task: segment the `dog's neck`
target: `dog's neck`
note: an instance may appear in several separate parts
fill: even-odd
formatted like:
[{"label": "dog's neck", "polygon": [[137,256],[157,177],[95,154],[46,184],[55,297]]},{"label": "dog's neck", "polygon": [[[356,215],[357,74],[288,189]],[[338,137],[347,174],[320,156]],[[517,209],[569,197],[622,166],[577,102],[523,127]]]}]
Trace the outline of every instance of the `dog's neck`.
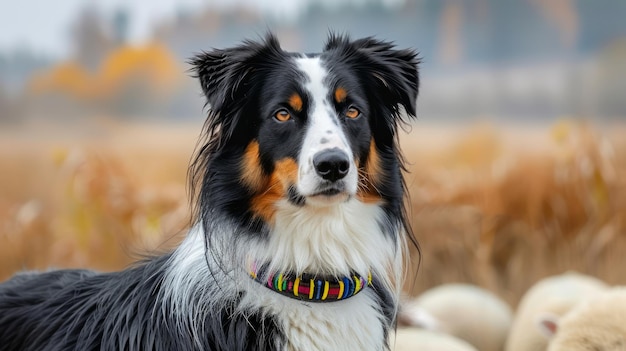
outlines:
[{"label": "dog's neck", "polygon": [[[244,278],[249,280],[249,262],[260,262],[267,268],[267,272],[288,272],[295,277],[305,274],[327,277],[345,277],[355,275],[366,277],[371,273],[376,283],[393,291],[400,289],[396,285],[400,280],[402,261],[402,241],[397,238],[399,225],[390,224],[382,208],[375,204],[365,204],[354,199],[336,206],[324,208],[304,206],[299,208],[285,200],[279,202],[274,225],[269,232],[262,235],[250,233],[246,236],[232,233],[246,230],[230,222],[197,224],[172,256],[172,271],[170,275],[173,286],[203,285],[209,282],[211,276],[225,274],[229,275],[236,274],[235,280]],[[207,240],[211,241],[207,252]]]},{"label": "dog's neck", "polygon": [[250,277],[260,284],[273,291],[282,295],[299,300],[313,302],[328,302],[344,300],[354,296],[372,284],[372,277],[370,273],[365,278],[355,273],[349,276],[339,277],[325,277],[316,275],[308,274],[297,275],[290,272],[268,272],[263,265],[252,263],[250,269]]},{"label": "dog's neck", "polygon": [[278,201],[274,224],[267,236],[257,241],[258,245],[249,246],[249,259],[266,264],[270,272],[291,272],[297,275],[306,273],[324,276],[350,276],[353,272],[365,277],[371,272],[388,272],[390,262],[397,254],[396,242],[391,233],[384,233],[389,228],[385,224],[386,218],[382,209],[377,204],[367,204],[354,199],[328,207],[309,206],[295,206],[287,201]]}]

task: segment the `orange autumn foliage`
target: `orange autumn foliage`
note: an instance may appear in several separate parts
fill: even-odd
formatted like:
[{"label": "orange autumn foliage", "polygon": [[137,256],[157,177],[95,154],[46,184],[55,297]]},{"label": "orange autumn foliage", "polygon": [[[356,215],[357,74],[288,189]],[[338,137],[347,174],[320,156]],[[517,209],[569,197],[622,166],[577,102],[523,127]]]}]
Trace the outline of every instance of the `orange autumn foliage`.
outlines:
[{"label": "orange autumn foliage", "polygon": [[99,81],[104,94],[110,95],[137,81],[143,82],[142,86],[151,90],[152,93],[159,94],[167,93],[174,86],[181,75],[181,70],[174,58],[167,48],[159,44],[151,44],[144,47],[138,47],[124,46],[113,52],[104,60],[99,72]]},{"label": "orange autumn foliage", "polygon": [[182,75],[182,70],[175,58],[166,47],[156,42],[142,47],[124,46],[118,48],[105,57],[96,72],[89,72],[77,62],[73,61],[63,62],[42,73],[35,75],[31,80],[28,86],[30,92],[36,95],[41,95],[59,93],[78,100],[106,100],[129,89],[143,89],[147,95],[158,97],[171,92],[176,88],[178,80]]},{"label": "orange autumn foliage", "polygon": [[84,69],[79,63],[72,61],[68,61],[55,66],[48,71],[34,76],[30,82],[29,89],[32,93],[39,95],[47,93],[58,92],[73,97],[81,99],[90,98],[96,95],[96,86],[97,88],[96,78]]}]

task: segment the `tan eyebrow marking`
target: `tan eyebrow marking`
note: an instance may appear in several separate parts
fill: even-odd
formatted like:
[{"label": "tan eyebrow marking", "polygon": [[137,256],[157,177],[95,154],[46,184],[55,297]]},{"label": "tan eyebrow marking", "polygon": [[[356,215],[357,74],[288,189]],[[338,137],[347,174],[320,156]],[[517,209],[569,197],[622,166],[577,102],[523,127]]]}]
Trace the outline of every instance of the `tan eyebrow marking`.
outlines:
[{"label": "tan eyebrow marking", "polygon": [[299,112],[302,110],[303,102],[301,96],[296,93],[295,93],[291,95],[288,101],[289,104],[294,111]]},{"label": "tan eyebrow marking", "polygon": [[340,103],[344,101],[346,101],[345,100],[347,96],[347,91],[342,87],[338,87],[335,91],[334,95],[336,103]]}]

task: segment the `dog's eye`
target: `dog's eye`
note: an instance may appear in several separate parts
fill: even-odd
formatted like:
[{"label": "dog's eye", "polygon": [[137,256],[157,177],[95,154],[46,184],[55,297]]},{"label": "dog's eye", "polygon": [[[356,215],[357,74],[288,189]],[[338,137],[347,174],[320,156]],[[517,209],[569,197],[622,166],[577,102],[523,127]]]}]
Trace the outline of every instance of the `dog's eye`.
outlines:
[{"label": "dog's eye", "polygon": [[285,122],[291,119],[291,115],[290,114],[287,110],[282,109],[278,111],[274,116],[275,119],[281,122]]},{"label": "dog's eye", "polygon": [[347,118],[354,119],[360,116],[360,111],[357,109],[353,107],[349,107],[345,114]]}]

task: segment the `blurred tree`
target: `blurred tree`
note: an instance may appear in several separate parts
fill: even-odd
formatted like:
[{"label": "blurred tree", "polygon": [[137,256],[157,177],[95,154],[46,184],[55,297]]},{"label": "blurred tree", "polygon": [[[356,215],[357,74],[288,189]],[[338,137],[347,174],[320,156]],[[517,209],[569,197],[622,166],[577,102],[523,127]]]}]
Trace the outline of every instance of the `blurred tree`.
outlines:
[{"label": "blurred tree", "polygon": [[112,21],[113,29],[113,36],[115,45],[120,46],[126,44],[128,37],[128,30],[130,19],[128,11],[124,9],[118,9],[115,13]]},{"label": "blurred tree", "polygon": [[[76,61],[64,62],[43,73],[36,75],[31,79],[27,93],[38,99],[44,107],[52,103],[58,106],[58,101],[62,101],[66,104],[85,107],[89,110],[103,112],[116,116],[161,115],[169,108],[169,103],[176,98],[177,91],[181,88],[179,82],[184,75],[180,66],[167,48],[157,43],[141,47],[122,46],[106,55],[95,73],[91,73]],[[50,113],[55,113],[52,108]]]},{"label": "blurred tree", "polygon": [[10,98],[19,94],[25,86],[26,82],[34,72],[38,72],[52,65],[52,61],[50,58],[35,52],[28,48],[20,47],[12,52],[0,53],[0,84]]},{"label": "blurred tree", "polygon": [[457,0],[448,0],[442,13],[441,12],[440,31],[441,38],[440,40],[439,57],[443,64],[450,65],[459,64],[463,58],[462,46],[463,10],[462,3]]},{"label": "blurred tree", "polygon": [[173,56],[165,47],[159,44],[154,43],[144,47],[136,47],[124,46],[114,51],[105,59],[99,73],[99,77],[102,88],[102,95],[107,97],[122,110],[118,112],[136,112],[142,110],[142,105],[146,106],[162,100],[175,91],[179,77],[182,76],[182,72]]},{"label": "blurred tree", "polygon": [[598,64],[597,79],[596,86],[598,87],[597,94],[598,98],[597,111],[601,116],[615,118],[617,117],[622,118],[626,117],[626,99],[624,99],[624,93],[626,90],[626,37],[611,42],[600,54]]},{"label": "blurred tree", "polygon": [[98,85],[94,77],[88,72],[77,62],[70,61],[62,63],[43,73],[34,75],[28,86],[29,92],[36,95],[55,94],[59,93],[75,99],[89,99],[95,97],[97,94]]},{"label": "blurred tree", "polygon": [[13,116],[10,113],[10,109],[11,102],[8,98],[1,84],[0,85],[0,123],[6,123],[14,120]]},{"label": "blurred tree", "polygon": [[531,0],[532,4],[537,7],[550,23],[554,25],[559,31],[559,35],[561,40],[561,44],[567,49],[575,47],[578,37],[579,25],[578,12],[575,4],[573,0],[553,0],[549,1],[535,0]]},{"label": "blurred tree", "polygon": [[146,89],[152,92],[157,93],[165,92],[169,91],[178,78],[181,72],[175,59],[167,48],[157,43],[153,43],[143,47],[138,47],[124,46],[112,52],[105,59],[100,70],[99,75],[105,89],[108,89],[109,94],[112,90],[118,90],[125,84],[133,80],[142,80],[146,82]]},{"label": "blurred tree", "polygon": [[89,71],[94,72],[100,65],[103,59],[113,46],[113,42],[106,34],[101,16],[99,12],[93,3],[84,7],[78,18],[76,23],[73,27],[72,32],[75,49],[75,56],[79,63]]}]

